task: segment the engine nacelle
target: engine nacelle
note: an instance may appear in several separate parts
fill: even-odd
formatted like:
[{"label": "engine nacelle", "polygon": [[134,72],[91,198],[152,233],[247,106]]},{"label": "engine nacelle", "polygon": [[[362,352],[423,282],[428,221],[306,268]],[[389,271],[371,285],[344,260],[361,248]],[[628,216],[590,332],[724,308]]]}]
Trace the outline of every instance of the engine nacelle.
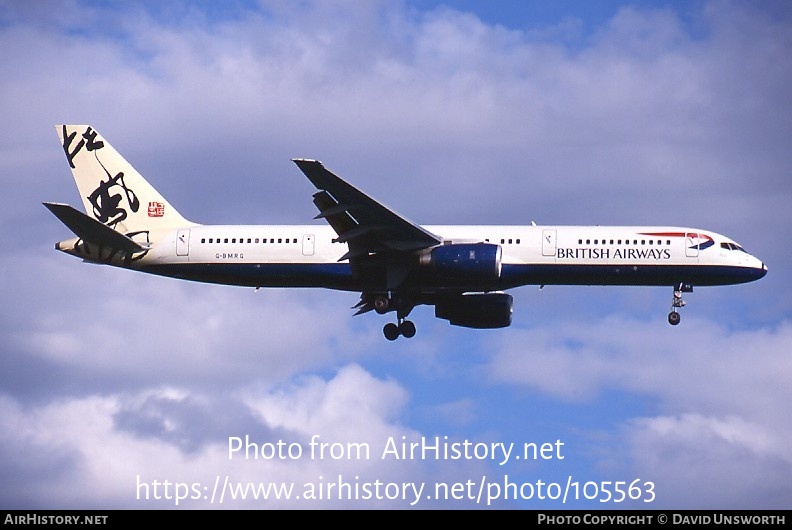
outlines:
[{"label": "engine nacelle", "polygon": [[453,278],[476,279],[498,279],[501,274],[501,262],[502,250],[499,245],[487,243],[471,243],[469,244],[456,244],[442,245],[434,248],[421,255],[420,261],[423,266],[429,265],[433,267],[435,271],[444,276]]},{"label": "engine nacelle", "polygon": [[451,325],[480,329],[487,329],[508,327],[511,323],[513,307],[513,297],[505,293],[497,292],[495,293],[472,293],[445,297],[437,301],[435,305],[435,316],[449,321]]}]

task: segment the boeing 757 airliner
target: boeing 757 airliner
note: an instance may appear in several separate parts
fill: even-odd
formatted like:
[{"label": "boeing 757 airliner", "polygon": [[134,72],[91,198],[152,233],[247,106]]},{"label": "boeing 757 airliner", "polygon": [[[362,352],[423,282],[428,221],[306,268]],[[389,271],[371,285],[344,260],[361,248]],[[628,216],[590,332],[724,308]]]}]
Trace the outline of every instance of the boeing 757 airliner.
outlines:
[{"label": "boeing 757 airliner", "polygon": [[768,268],[734,241],[717,233],[693,228],[654,226],[421,226],[405,219],[326,169],[320,161],[294,158],[294,162],[317,189],[312,201],[327,224],[289,225],[201,225],[186,220],[90,125],[58,125],[57,129],[86,213],[62,203],[43,204],[78,237],[56,243],[56,249],[89,261],[180,279],[250,287],[320,287],[361,293],[355,314],[395,312],[396,320],[383,326],[386,339],[415,336],[416,326],[406,318],[416,305],[434,305],[436,316],[454,325],[475,328],[499,328],[511,325],[513,297],[503,291],[525,285],[624,285],[672,287],[673,295],[668,321],[675,326],[680,320],[678,309],[685,305],[681,295],[694,287],[745,283],[763,278]]}]

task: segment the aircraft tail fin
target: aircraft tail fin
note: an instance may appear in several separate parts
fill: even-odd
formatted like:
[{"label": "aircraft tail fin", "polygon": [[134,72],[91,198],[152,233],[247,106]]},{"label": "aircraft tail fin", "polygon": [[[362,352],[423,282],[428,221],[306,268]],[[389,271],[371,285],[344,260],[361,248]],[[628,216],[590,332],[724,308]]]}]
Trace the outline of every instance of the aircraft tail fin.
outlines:
[{"label": "aircraft tail fin", "polygon": [[88,216],[121,233],[130,233],[161,228],[171,228],[193,224],[183,217],[94,129],[87,125],[57,125],[56,128]]}]

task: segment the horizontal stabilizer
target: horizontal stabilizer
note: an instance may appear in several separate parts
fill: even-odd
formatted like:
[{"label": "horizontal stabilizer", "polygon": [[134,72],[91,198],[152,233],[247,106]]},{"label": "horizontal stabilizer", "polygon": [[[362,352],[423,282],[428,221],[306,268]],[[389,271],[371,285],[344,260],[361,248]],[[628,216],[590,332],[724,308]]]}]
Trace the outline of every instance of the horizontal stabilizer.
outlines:
[{"label": "horizontal stabilizer", "polygon": [[44,205],[65,225],[76,235],[84,241],[121,251],[132,253],[146,250],[146,248],[125,235],[120,233],[70,206],[65,204],[44,202]]}]

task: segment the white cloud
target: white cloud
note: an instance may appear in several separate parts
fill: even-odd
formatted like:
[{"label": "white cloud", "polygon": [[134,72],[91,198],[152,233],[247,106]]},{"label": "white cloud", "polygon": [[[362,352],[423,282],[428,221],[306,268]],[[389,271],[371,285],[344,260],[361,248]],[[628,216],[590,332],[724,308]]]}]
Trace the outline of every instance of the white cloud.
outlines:
[{"label": "white cloud", "polygon": [[792,346],[792,328],[787,321],[776,327],[752,330],[731,330],[691,315],[678,327],[663,326],[622,316],[614,316],[583,324],[579,322],[563,322],[541,328],[517,330],[505,336],[490,365],[492,377],[502,381],[531,386],[566,399],[581,399],[614,388],[659,397],[671,407],[693,406],[715,411],[738,410],[744,413],[765,414],[778,408],[770,406],[773,400],[789,391],[785,382],[792,369],[786,357]]},{"label": "white cloud", "polygon": [[[583,325],[571,323],[521,331],[510,335],[491,360],[490,373],[496,380],[537,389],[541,393],[569,400],[590,401],[603,394],[624,392],[639,399],[651,399],[661,414],[631,419],[623,425],[626,438],[622,443],[611,439],[602,443],[603,464],[657,483],[658,501],[662,506],[685,507],[785,507],[792,469],[792,454],[788,442],[792,434],[792,423],[782,404],[792,399],[789,383],[792,372],[789,355],[792,350],[792,327],[788,321],[775,328],[731,331],[710,322],[690,317],[679,328],[657,329],[656,325],[626,318],[608,318]],[[614,455],[627,453],[630,457],[614,466]]]},{"label": "white cloud", "polygon": [[[27,295],[19,297],[14,310],[23,314],[38,314],[34,320],[22,320],[17,327],[9,330],[5,341],[19,354],[67,367],[70,376],[82,379],[92,389],[102,388],[101,380],[132,387],[153,382],[216,386],[262,378],[271,382],[289,379],[296,371],[357,356],[359,339],[340,339],[334,349],[325,348],[327,337],[352,324],[349,308],[356,299],[354,294],[301,291],[298,296],[287,290],[243,289],[194,284],[147,276],[135,272],[77,264],[77,267],[58,270],[53,277],[42,277],[36,287],[27,287]],[[25,278],[17,264],[11,264],[10,277]],[[39,307],[39,300],[49,299],[47,307]],[[55,255],[51,259],[60,260],[67,257]],[[26,270],[30,270],[30,262],[25,261]],[[43,270],[50,266],[35,264]]]},{"label": "white cloud", "polygon": [[[2,493],[8,508],[86,508],[98,505],[119,508],[176,507],[177,495],[202,498],[179,498],[179,506],[194,508],[281,508],[303,506],[408,507],[416,497],[399,493],[399,499],[387,499],[402,491],[402,483],[459,479],[462,469],[414,459],[381,458],[389,436],[398,443],[416,440],[420,434],[399,424],[407,402],[407,393],[395,382],[376,379],[358,365],[347,365],[327,381],[314,375],[284,387],[261,386],[219,403],[220,395],[209,396],[166,387],[127,394],[66,398],[47,404],[23,407],[9,398],[0,399],[0,443],[5,471],[21,476],[25,487],[8,483]],[[233,500],[228,489],[224,504],[219,505],[219,493],[211,504],[214,483],[228,478],[234,484],[260,483],[293,484],[292,500]],[[198,445],[184,446],[182,440],[201,441],[194,429],[212,429],[213,421],[224,426]],[[322,501],[304,499],[308,487],[321,487],[326,497]],[[349,490],[327,490],[328,484],[351,483]],[[328,446],[317,445],[312,456],[311,440]],[[239,448],[229,459],[229,448]],[[418,506],[431,501],[422,496]],[[274,449],[281,440],[283,449]]]},{"label": "white cloud", "polygon": [[787,508],[792,490],[789,479],[792,474],[792,463],[787,446],[788,433],[778,433],[776,427],[733,416],[716,417],[691,413],[633,420],[626,428],[626,440],[631,452],[631,471],[655,482],[659,503],[681,509],[730,508],[734,509]]}]

